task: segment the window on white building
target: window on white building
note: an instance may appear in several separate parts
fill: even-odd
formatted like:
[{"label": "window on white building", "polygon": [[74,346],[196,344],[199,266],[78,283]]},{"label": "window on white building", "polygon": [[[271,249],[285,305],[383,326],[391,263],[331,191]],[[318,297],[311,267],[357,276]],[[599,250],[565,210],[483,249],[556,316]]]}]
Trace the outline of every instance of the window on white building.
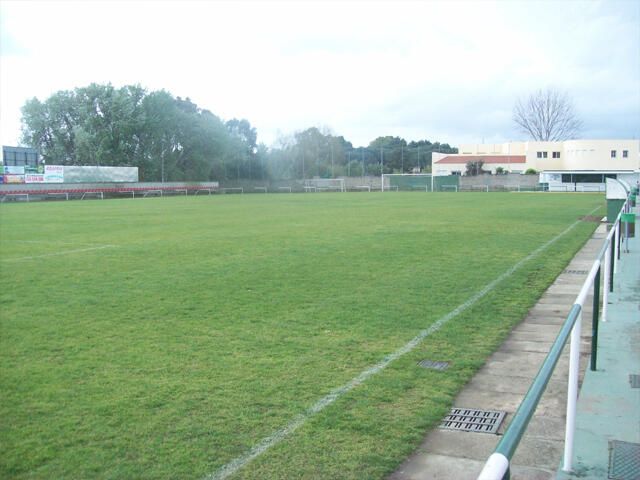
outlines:
[{"label": "window on white building", "polygon": [[558,151],[559,152],[554,151],[552,154],[552,158],[560,158],[560,152]]},{"label": "window on white building", "polygon": [[537,158],[547,158],[547,153],[545,150],[544,152],[538,151],[537,154]]},{"label": "window on white building", "polygon": [[628,150],[623,150],[622,155],[623,158],[628,158]]},{"label": "window on white building", "polygon": [[616,158],[616,150],[611,150],[611,158]]}]

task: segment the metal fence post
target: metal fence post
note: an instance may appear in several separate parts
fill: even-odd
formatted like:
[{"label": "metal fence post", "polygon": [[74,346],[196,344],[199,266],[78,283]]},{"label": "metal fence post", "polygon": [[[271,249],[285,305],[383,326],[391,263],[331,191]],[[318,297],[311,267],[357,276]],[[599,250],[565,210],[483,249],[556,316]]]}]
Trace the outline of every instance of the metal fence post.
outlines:
[{"label": "metal fence post", "polygon": [[565,441],[562,471],[568,472],[572,470],[572,463],[574,442],[576,407],[578,391],[579,368],[581,331],[582,311],[580,311],[572,330],[570,344],[570,357],[566,414]]},{"label": "metal fence post", "polygon": [[594,280],[593,291],[593,302],[592,325],[591,352],[591,356],[590,367],[591,371],[596,371],[597,357],[598,331],[599,303],[600,291],[600,279],[601,267],[599,267]]},{"label": "metal fence post", "polygon": [[610,254],[610,264],[609,290],[612,293],[614,289],[614,275],[616,259],[615,258],[615,235],[611,237]]},{"label": "metal fence post", "polygon": [[604,263],[603,293],[602,312],[602,321],[605,322],[607,321],[608,306],[608,301],[609,293],[611,290],[611,286],[612,282],[611,277],[612,272],[611,265],[611,257],[610,253],[611,245],[611,241],[605,250],[604,257]]}]

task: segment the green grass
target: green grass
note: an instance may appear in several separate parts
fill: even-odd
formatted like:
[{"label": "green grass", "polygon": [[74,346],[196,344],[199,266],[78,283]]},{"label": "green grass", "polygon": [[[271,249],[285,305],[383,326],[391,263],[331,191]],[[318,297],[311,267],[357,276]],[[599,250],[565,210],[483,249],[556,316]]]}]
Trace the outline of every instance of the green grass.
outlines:
[{"label": "green grass", "polygon": [[[203,478],[242,454],[326,395],[385,357],[568,226],[605,202],[599,194],[363,194],[255,195],[44,203],[1,206],[0,211],[0,265],[3,283],[0,293],[0,478]],[[595,229],[595,223],[583,222],[520,269],[486,297],[399,360],[316,415],[286,439],[239,471],[234,478],[384,478],[415,448],[427,430],[438,424],[459,390],[565,266]],[[415,365],[422,358],[451,361],[447,372],[428,371]],[[52,254],[102,245],[114,247],[57,255]]]}]

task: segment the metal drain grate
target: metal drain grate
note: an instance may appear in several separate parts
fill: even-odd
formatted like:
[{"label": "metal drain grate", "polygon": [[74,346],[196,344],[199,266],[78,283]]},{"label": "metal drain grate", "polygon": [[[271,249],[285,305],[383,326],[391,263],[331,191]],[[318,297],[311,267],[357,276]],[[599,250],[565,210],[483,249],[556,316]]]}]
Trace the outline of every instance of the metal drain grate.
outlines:
[{"label": "metal drain grate", "polygon": [[449,365],[449,362],[439,361],[426,360],[422,360],[422,361],[417,364],[423,368],[430,369],[438,370],[442,371],[448,369]]},{"label": "metal drain grate", "polygon": [[441,428],[484,433],[497,433],[498,430],[507,412],[474,409],[458,408],[452,408],[449,415],[445,417],[440,426]]},{"label": "metal drain grate", "polygon": [[629,377],[629,381],[632,389],[633,388],[640,388],[640,375],[636,374],[630,374]]},{"label": "metal drain grate", "polygon": [[609,465],[608,478],[614,480],[638,480],[640,469],[640,444],[615,440],[609,441]]},{"label": "metal drain grate", "polygon": [[568,274],[582,275],[586,275],[590,272],[587,270],[580,270],[566,269],[562,272]]}]

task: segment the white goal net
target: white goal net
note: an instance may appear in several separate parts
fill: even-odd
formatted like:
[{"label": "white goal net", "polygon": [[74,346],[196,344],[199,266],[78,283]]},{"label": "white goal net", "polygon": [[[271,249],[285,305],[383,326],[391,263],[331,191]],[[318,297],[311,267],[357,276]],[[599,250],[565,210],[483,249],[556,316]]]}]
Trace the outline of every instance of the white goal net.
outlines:
[{"label": "white goal net", "polygon": [[340,178],[335,178],[331,179],[305,179],[305,191],[337,191],[344,192],[345,188],[344,179]]},{"label": "white goal net", "polygon": [[429,192],[433,190],[433,178],[431,174],[382,174],[382,191],[425,191]]}]

